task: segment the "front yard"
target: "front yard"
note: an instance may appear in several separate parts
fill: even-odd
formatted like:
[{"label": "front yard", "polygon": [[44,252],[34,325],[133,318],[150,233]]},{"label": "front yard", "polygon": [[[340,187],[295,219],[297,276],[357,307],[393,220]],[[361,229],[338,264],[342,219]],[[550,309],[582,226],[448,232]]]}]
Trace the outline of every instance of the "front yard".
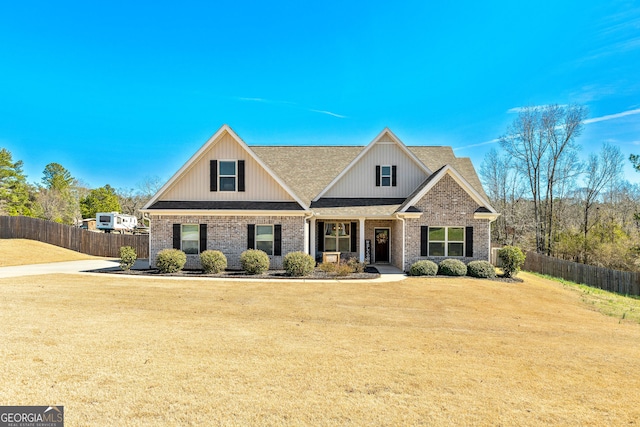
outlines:
[{"label": "front yard", "polygon": [[640,357],[640,325],[592,311],[573,290],[534,275],[521,274],[524,283],[506,283],[465,278],[410,279],[389,283],[350,282],[344,283],[275,281],[256,282],[167,280],[103,275],[54,275],[0,280],[0,374],[3,378],[0,399],[2,405],[64,405],[67,426],[104,425],[472,425],[630,425],[640,419],[640,371],[635,367]]}]

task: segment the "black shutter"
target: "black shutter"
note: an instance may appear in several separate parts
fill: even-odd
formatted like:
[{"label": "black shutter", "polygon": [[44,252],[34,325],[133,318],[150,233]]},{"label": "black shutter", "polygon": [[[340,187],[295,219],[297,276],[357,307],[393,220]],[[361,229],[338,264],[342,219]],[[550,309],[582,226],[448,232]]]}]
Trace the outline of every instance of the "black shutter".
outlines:
[{"label": "black shutter", "polygon": [[210,191],[213,192],[217,191],[218,178],[217,173],[217,160],[210,160]]},{"label": "black shutter", "polygon": [[173,224],[173,248],[176,249],[181,249],[181,225],[179,224]]},{"label": "black shutter", "polygon": [[397,166],[393,165],[395,166],[392,166],[392,186],[397,186],[396,182],[397,172]]},{"label": "black shutter", "polygon": [[200,230],[199,235],[200,243],[199,241],[200,253],[201,253],[207,250],[207,224],[200,224]]},{"label": "black shutter", "polygon": [[429,227],[427,226],[421,226],[421,245],[420,256],[428,256],[428,231]]},{"label": "black shutter", "polygon": [[238,170],[238,191],[240,192],[244,192],[245,190],[245,161],[243,160],[238,160],[237,164]]},{"label": "black shutter", "polygon": [[357,243],[358,239],[357,228],[358,223],[356,222],[351,222],[351,234],[350,238],[351,242],[351,252],[356,252],[357,250]]},{"label": "black shutter", "polygon": [[247,237],[247,249],[255,249],[255,224],[248,224],[247,229],[248,236]]},{"label": "black shutter", "polygon": [[465,256],[468,257],[473,257],[473,227],[466,227],[465,230]]},{"label": "black shutter", "polygon": [[324,250],[324,222],[317,222],[317,239],[318,245],[317,243],[317,248],[319,252],[323,252]]},{"label": "black shutter", "polygon": [[280,256],[282,253],[282,247],[281,236],[282,234],[281,230],[281,226],[280,224],[276,224],[275,226],[274,224],[274,244],[273,255],[276,256]]},{"label": "black shutter", "polygon": [[380,165],[377,165],[376,168],[376,186],[379,187],[381,182],[381,169]]}]

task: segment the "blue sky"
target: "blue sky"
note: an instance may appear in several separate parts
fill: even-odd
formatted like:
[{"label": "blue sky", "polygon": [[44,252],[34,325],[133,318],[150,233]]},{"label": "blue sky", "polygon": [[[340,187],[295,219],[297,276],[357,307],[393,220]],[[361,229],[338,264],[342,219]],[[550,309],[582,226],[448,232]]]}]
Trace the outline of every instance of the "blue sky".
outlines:
[{"label": "blue sky", "polygon": [[[473,1],[445,2],[423,1],[310,2],[294,1],[245,2],[181,1],[39,2],[24,0],[0,5],[0,144],[22,161],[30,182],[39,182],[46,163],[59,162],[92,188],[108,184],[117,188],[133,188],[152,175],[166,180],[225,122],[249,145],[331,144],[366,145],[386,126],[408,145],[451,145],[458,156],[470,156],[477,168],[516,115],[513,111],[522,106],[581,103],[589,107],[590,118],[579,141],[585,157],[606,142],[618,145],[626,158],[632,153],[640,154],[640,4],[632,1]],[[640,176],[626,164],[626,178],[640,183]]]}]

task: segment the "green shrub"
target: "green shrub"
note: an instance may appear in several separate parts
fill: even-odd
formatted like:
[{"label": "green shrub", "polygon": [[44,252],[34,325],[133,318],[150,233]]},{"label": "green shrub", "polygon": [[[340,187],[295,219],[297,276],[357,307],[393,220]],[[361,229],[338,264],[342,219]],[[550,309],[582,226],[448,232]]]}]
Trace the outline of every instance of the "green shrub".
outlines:
[{"label": "green shrub", "polygon": [[326,273],[335,273],[337,269],[338,265],[337,263],[326,262],[324,263],[319,264],[318,268],[322,271]]},{"label": "green shrub", "polygon": [[439,265],[438,274],[450,276],[465,276],[467,273],[467,266],[461,261],[457,259],[446,259],[441,261]]},{"label": "green shrub", "polygon": [[502,262],[502,269],[504,273],[504,277],[510,278],[516,276],[519,272],[525,260],[525,255],[520,248],[513,246],[506,246],[498,251],[498,256]]},{"label": "green shrub", "polygon": [[486,261],[477,260],[475,261],[471,261],[467,266],[467,272],[469,276],[479,278],[495,278],[496,276],[495,268],[490,262]]},{"label": "green shrub", "polygon": [[312,256],[303,252],[293,252],[286,254],[283,260],[283,267],[289,276],[305,276],[311,274],[315,268],[315,261]]},{"label": "green shrub", "polygon": [[412,264],[410,268],[409,274],[412,276],[435,276],[438,271],[438,266],[435,262],[428,260],[421,260]]},{"label": "green shrub", "polygon": [[164,249],[159,252],[156,259],[156,265],[160,272],[165,273],[173,273],[179,271],[181,271],[186,263],[186,255],[183,251],[176,249]]},{"label": "green shrub", "polygon": [[211,273],[215,274],[225,270],[227,267],[227,260],[225,256],[222,252],[215,250],[206,250],[200,254],[200,261],[203,269],[205,273]]},{"label": "green shrub", "polygon": [[270,262],[268,256],[265,251],[253,249],[245,250],[240,256],[240,260],[241,264],[243,270],[249,274],[259,274],[263,273],[269,269]]},{"label": "green shrub", "polygon": [[129,246],[120,247],[120,268],[126,271],[131,269],[137,259],[137,255],[135,249]]}]

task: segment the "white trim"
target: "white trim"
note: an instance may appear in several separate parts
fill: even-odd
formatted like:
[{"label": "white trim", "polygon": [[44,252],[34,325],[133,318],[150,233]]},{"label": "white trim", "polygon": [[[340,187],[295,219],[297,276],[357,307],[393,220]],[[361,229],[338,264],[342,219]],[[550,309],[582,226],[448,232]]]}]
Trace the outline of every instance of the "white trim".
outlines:
[{"label": "white trim", "polygon": [[[238,159],[217,159],[217,181],[218,192],[229,193],[238,193]],[[234,163],[235,175],[221,175],[221,162],[229,162]],[[222,190],[221,179],[224,178],[234,177],[234,190],[232,191],[226,190]]]},{"label": "white trim", "polygon": [[[226,131],[249,155],[253,159],[298,203],[307,211],[308,206],[261,160],[237,134],[225,123],[214,135],[210,137],[192,157],[180,168],[144,206],[141,211],[147,210],[151,206],[180,179],[202,156],[208,150],[219,141]],[[238,183],[236,181],[236,189]]]},{"label": "white trim", "polygon": [[474,213],[474,219],[487,219],[491,222],[495,221],[495,220],[502,214],[498,213],[476,212],[478,213]]},{"label": "white trim", "polygon": [[416,194],[412,199],[408,201],[400,212],[405,213],[408,208],[414,205],[428,193],[445,175],[449,174],[469,195],[478,205],[483,206],[490,210],[493,215],[498,214],[495,210],[484,197],[473,188],[451,165],[447,164],[431,179],[429,183]]},{"label": "white trim", "polygon": [[[391,130],[387,127],[380,132],[352,161],[349,165],[340,172],[312,201],[317,201],[325,194],[352,168],[364,157],[366,153],[372,149],[376,144],[384,142],[379,141],[386,133],[390,136],[392,140],[410,159],[414,161],[423,172],[428,176],[433,173],[428,167],[417,158],[417,156],[410,151],[405,144],[400,141]],[[390,143],[385,141],[385,145]]]},{"label": "white trim", "polygon": [[360,249],[359,254],[359,261],[364,263],[365,259],[365,218],[361,217],[358,218],[359,230],[359,245]]},{"label": "white trim", "polygon": [[316,218],[312,216],[309,220],[309,242],[310,254],[313,258],[315,261],[317,251],[316,236],[317,227]]}]

